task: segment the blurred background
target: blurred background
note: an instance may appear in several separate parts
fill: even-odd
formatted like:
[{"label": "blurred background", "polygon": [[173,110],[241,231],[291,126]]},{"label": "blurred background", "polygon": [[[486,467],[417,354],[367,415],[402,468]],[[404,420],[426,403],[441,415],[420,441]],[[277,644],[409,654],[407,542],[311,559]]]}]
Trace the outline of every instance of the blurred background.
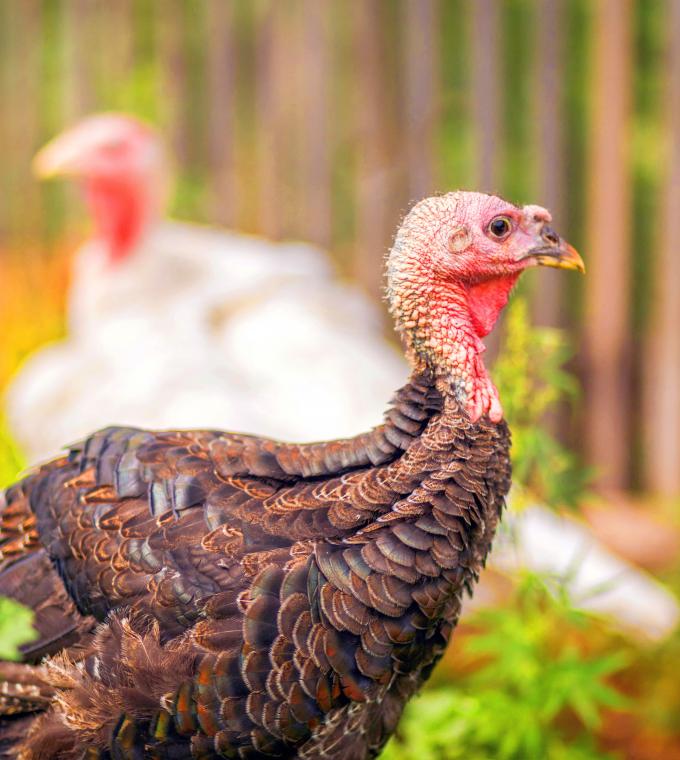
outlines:
[{"label": "blurred background", "polygon": [[[540,270],[526,276],[489,351],[515,435],[516,494],[512,506],[518,513],[536,503],[583,532],[585,542],[619,561],[608,582],[627,574],[639,584],[623,589],[618,618],[660,593],[662,612],[641,605],[636,634],[612,621],[612,612],[576,604],[565,580],[528,561],[509,573],[494,569],[480,602],[426,694],[408,711],[399,740],[386,751],[399,758],[680,758],[680,637],[674,628],[676,591],[680,590],[680,331],[680,262],[675,225],[680,213],[680,0],[163,0],[5,0],[0,7],[0,392],[33,350],[68,333],[65,314],[73,253],[91,231],[81,196],[69,183],[39,183],[31,173],[31,157],[45,141],[90,112],[105,110],[129,111],[155,125],[165,140],[176,178],[169,211],[173,217],[252,233],[272,241],[306,240],[328,252],[340,281],[349,282],[380,308],[382,260],[399,220],[413,201],[432,193],[464,187],[496,192],[518,203],[539,203],[552,210],[556,229],[582,252],[589,271],[583,279]],[[0,479],[7,484],[26,462],[9,426],[1,423]],[[379,311],[385,342],[394,341],[388,317]],[[667,621],[645,630],[644,619]]]}]

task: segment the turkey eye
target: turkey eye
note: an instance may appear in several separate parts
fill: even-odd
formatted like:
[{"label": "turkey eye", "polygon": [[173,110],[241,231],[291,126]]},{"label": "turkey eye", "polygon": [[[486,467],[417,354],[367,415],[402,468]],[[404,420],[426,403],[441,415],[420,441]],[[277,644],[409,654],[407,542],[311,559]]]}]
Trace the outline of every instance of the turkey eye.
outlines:
[{"label": "turkey eye", "polygon": [[510,219],[505,216],[500,216],[493,219],[488,226],[488,230],[491,235],[496,238],[499,239],[505,238],[512,230],[512,224]]}]

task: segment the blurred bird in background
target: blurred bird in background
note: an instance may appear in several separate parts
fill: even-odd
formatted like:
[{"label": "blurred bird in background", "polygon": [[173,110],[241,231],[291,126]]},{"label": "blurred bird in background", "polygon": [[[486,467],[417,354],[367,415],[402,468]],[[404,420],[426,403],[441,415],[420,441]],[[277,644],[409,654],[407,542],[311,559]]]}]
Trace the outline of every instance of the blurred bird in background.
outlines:
[{"label": "blurred bird in background", "polygon": [[306,243],[273,243],[262,238],[162,219],[171,175],[160,138],[152,127],[127,114],[105,113],[90,116],[50,141],[35,157],[34,170],[39,177],[73,176],[82,184],[94,227],[94,235],[76,254],[68,303],[68,338],[34,353],[18,373],[7,394],[7,414],[12,430],[32,461],[44,460],[59,447],[115,420],[152,428],[199,426],[254,431],[285,440],[310,440],[346,436],[379,423],[380,404],[407,376],[406,364],[383,337],[379,310],[357,289],[337,281],[326,253]]}]

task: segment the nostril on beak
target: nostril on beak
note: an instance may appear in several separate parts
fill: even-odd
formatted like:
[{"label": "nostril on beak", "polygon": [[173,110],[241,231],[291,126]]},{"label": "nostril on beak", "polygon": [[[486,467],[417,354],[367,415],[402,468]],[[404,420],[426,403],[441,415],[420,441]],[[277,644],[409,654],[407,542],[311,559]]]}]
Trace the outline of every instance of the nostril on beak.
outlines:
[{"label": "nostril on beak", "polygon": [[541,233],[541,238],[546,242],[552,245],[559,245],[560,241],[559,235],[549,226],[545,226]]}]

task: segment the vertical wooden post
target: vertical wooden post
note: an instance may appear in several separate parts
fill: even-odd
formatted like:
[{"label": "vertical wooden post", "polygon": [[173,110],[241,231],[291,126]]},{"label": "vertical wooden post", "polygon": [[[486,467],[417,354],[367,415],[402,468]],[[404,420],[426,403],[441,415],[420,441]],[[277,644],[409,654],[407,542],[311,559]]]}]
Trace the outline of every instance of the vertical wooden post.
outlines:
[{"label": "vertical wooden post", "polygon": [[64,79],[65,87],[65,97],[64,110],[66,123],[72,123],[95,108],[94,80],[90,58],[91,51],[90,38],[93,5],[91,0],[64,0],[63,9],[63,16],[65,67]]},{"label": "vertical wooden post", "polygon": [[289,0],[281,4],[278,12],[274,51],[275,58],[274,69],[276,95],[278,102],[278,129],[281,149],[278,154],[282,193],[279,198],[281,209],[281,235],[288,237],[301,237],[305,229],[303,208],[305,196],[302,189],[307,147],[303,139],[303,131],[305,124],[306,97],[304,91],[303,73],[304,67],[304,10],[301,0]]},{"label": "vertical wooden post", "polygon": [[[501,192],[502,166],[502,111],[500,55],[501,36],[500,32],[501,10],[499,0],[470,0],[472,5],[471,11],[472,35],[472,76],[470,84],[470,97],[473,103],[473,121],[475,133],[475,190],[496,193]],[[491,365],[498,355],[502,325],[502,317],[500,324],[483,340],[487,348],[486,361]]]},{"label": "vertical wooden post", "polygon": [[118,0],[110,6],[113,15],[113,22],[116,28],[118,48],[117,56],[118,58],[118,70],[124,76],[128,76],[133,68],[135,61],[134,38],[133,39],[134,23],[134,0]]},{"label": "vertical wooden post", "polygon": [[332,197],[331,152],[329,145],[331,141],[330,116],[331,101],[329,95],[331,72],[331,36],[329,31],[331,6],[329,0],[304,0],[302,7],[303,41],[302,80],[304,116],[301,126],[303,166],[302,171],[302,182],[304,233],[306,238],[324,247],[328,247],[331,243],[332,223]]},{"label": "vertical wooden post", "polygon": [[257,146],[258,227],[260,232],[274,239],[281,237],[283,226],[281,210],[281,189],[280,152],[282,148],[281,101],[282,94],[277,85],[276,66],[278,61],[277,46],[279,42],[278,15],[285,10],[276,0],[266,0],[256,20],[256,99],[255,110]]},{"label": "vertical wooden post", "polygon": [[101,60],[105,102],[106,107],[110,107],[111,99],[122,81],[127,81],[134,64],[133,33],[133,0],[115,0],[115,2],[101,4],[98,8],[97,23],[97,44],[101,45],[104,51]]},{"label": "vertical wooden post", "polygon": [[586,393],[585,400],[586,448],[590,462],[599,469],[598,485],[603,488],[624,488],[628,483],[630,412],[630,340],[629,311],[631,219],[630,179],[628,169],[632,42],[632,0],[602,0],[596,4],[594,62],[592,93],[594,110],[591,130],[588,193],[587,245],[586,311],[584,323],[586,367]]},{"label": "vertical wooden post", "polygon": [[[564,69],[564,36],[565,0],[540,0],[537,4],[538,17],[536,47],[536,110],[538,135],[539,203],[551,210],[556,228],[562,232],[565,219],[565,173],[563,127]],[[566,318],[563,312],[563,291],[565,279],[562,273],[543,267],[536,275],[536,285],[533,295],[533,311],[535,320],[542,325],[556,326],[566,324]]]},{"label": "vertical wooden post", "polygon": [[404,96],[404,148],[407,166],[407,182],[408,200],[413,202],[432,193],[435,189],[436,180],[435,169],[435,151],[436,129],[439,105],[439,89],[440,85],[439,4],[438,0],[404,0],[404,27],[405,39],[404,62],[405,91]]},{"label": "vertical wooden post", "polygon": [[160,81],[160,102],[164,104],[164,115],[168,121],[164,128],[168,135],[173,156],[182,170],[189,166],[191,159],[190,143],[192,138],[187,104],[188,84],[187,60],[184,29],[186,8],[180,0],[166,0],[161,7],[159,5],[155,16],[158,24],[159,46],[162,73]]},{"label": "vertical wooden post", "polygon": [[485,192],[498,192],[500,179],[502,174],[500,164],[502,156],[501,143],[501,106],[500,69],[500,11],[499,0],[472,0],[472,74],[471,91],[476,139],[476,189]]},{"label": "vertical wooden post", "polygon": [[7,53],[10,57],[7,75],[7,90],[3,104],[7,149],[3,159],[3,172],[9,181],[7,186],[8,192],[4,200],[8,230],[12,236],[33,243],[39,236],[40,217],[39,213],[40,199],[39,187],[30,172],[31,159],[39,138],[39,114],[36,105],[39,101],[40,67],[40,51],[36,44],[26,44],[41,38],[41,6],[39,0],[28,0],[17,4],[10,4]]},{"label": "vertical wooden post", "polygon": [[354,39],[356,68],[355,89],[355,110],[357,147],[356,236],[355,275],[366,291],[377,299],[381,291],[383,257],[389,245],[393,225],[391,175],[393,169],[390,164],[389,139],[390,132],[386,78],[384,67],[385,43],[384,37],[385,21],[382,7],[379,0],[363,0],[352,4],[352,34]]},{"label": "vertical wooden post", "polygon": [[211,220],[229,226],[234,224],[237,212],[236,171],[234,159],[235,151],[235,108],[236,54],[233,27],[233,5],[223,0],[208,0],[206,20],[207,26],[208,136],[209,173],[211,188]]},{"label": "vertical wooden post", "polygon": [[666,183],[662,194],[661,227],[657,245],[657,260],[654,264],[652,311],[647,337],[647,348],[643,370],[645,404],[643,421],[645,486],[651,491],[670,497],[680,497],[680,299],[677,294],[680,283],[680,259],[677,248],[677,221],[680,210],[680,1],[670,0],[666,4],[668,15],[667,33],[668,59],[665,100],[666,108],[666,135],[669,142]]},{"label": "vertical wooden post", "polygon": [[[12,73],[14,66],[10,43],[11,39],[10,20],[14,7],[6,3],[0,3],[0,102],[3,103],[3,118],[0,118],[0,146],[7,146],[11,144],[11,127],[10,120],[4,116],[8,112]],[[2,265],[5,251],[4,250],[9,231],[10,217],[8,206],[8,201],[11,194],[11,178],[6,170],[0,174],[0,265]]]}]

